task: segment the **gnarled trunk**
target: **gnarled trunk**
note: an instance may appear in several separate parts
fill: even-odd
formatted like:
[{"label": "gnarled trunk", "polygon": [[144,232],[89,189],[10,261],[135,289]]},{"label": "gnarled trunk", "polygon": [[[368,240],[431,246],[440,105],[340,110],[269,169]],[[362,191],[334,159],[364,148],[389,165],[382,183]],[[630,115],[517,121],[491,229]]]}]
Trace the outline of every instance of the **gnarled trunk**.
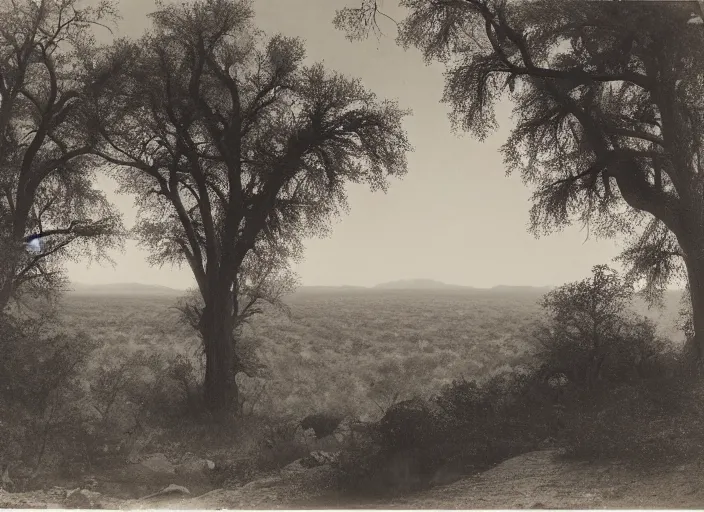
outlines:
[{"label": "gnarled trunk", "polygon": [[[678,237],[678,241],[683,253],[687,274],[690,296],[694,338],[689,340],[691,353],[687,355],[700,367],[704,361],[704,230],[699,222],[692,222],[687,230]],[[696,221],[698,215],[694,215]]]},{"label": "gnarled trunk", "polygon": [[17,198],[17,204],[16,209],[13,215],[11,231],[5,239],[1,241],[0,246],[0,313],[4,312],[8,306],[15,291],[15,282],[17,269],[22,257],[22,244],[24,240],[25,232],[28,221],[30,208],[34,198],[34,194],[27,194]]},{"label": "gnarled trunk", "polygon": [[0,255],[0,287],[0,313],[4,312],[8,306],[15,291],[15,281],[18,265],[20,261],[19,249],[15,246],[19,244],[12,244],[10,248]]},{"label": "gnarled trunk", "polygon": [[[692,316],[694,335],[694,339],[690,340],[692,355],[695,361],[701,365],[704,361],[704,262],[701,256],[687,254],[685,257],[688,279],[692,312]],[[704,254],[704,247],[697,252]]]},{"label": "gnarled trunk", "polygon": [[206,366],[204,388],[205,405],[213,413],[217,415],[227,415],[237,412],[239,397],[239,392],[236,380],[236,369],[235,342],[233,334],[236,311],[233,302],[233,296],[227,282],[212,282],[207,292],[201,325],[201,333],[203,337],[206,359]]}]

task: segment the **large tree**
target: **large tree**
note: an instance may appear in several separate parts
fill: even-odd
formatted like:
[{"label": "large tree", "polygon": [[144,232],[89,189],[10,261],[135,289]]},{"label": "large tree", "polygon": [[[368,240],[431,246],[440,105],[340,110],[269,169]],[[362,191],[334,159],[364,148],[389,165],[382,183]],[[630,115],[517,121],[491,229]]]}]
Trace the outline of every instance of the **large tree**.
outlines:
[{"label": "large tree", "polygon": [[[622,256],[634,279],[645,278],[647,295],[655,300],[671,280],[682,274],[690,289],[697,359],[704,360],[704,145],[704,28],[697,2],[628,2],[568,0],[402,0],[408,14],[399,26],[399,43],[420,48],[426,59],[444,61],[447,67],[444,100],[452,106],[451,118],[456,128],[470,131],[482,140],[496,125],[494,106],[499,100],[513,100],[515,127],[502,150],[509,172],[519,172],[534,191],[531,219],[534,234],[557,229],[574,222],[583,222],[595,236],[624,236],[629,243]],[[339,12],[336,21],[353,38],[366,37],[382,20],[376,0],[362,0]]]},{"label": "large tree", "polygon": [[[121,230],[120,219],[101,192],[93,187],[96,158],[89,155],[97,140],[97,131],[87,121],[85,105],[98,100],[105,102],[105,95],[127,58],[126,46],[98,47],[90,34],[93,25],[109,19],[114,15],[111,5],[105,1],[96,7],[81,7],[78,0],[0,0],[0,314],[6,308],[11,298],[23,291],[50,291],[61,284],[61,259],[66,257],[102,255],[118,241]],[[25,244],[39,234],[43,243],[33,252],[25,251]]]},{"label": "large tree", "polygon": [[302,41],[277,35],[267,39],[252,26],[253,13],[249,0],[203,0],[175,6],[162,4],[152,16],[155,28],[137,44],[141,51],[133,77],[131,94],[123,94],[123,121],[103,130],[105,148],[100,154],[119,168],[117,175],[126,191],[137,195],[141,213],[136,232],[157,263],[187,263],[193,272],[202,300],[197,325],[203,337],[206,355],[205,402],[213,412],[228,411],[237,404],[235,327],[243,315],[242,290],[254,286],[248,271],[275,261],[284,264],[300,251],[301,236],[324,232],[330,217],[345,207],[345,183],[368,183],[374,189],[385,189],[388,177],[406,173],[406,153],[410,148],[400,122],[406,114],[392,101],[379,101],[357,81],[325,70],[321,64],[306,66]]}]

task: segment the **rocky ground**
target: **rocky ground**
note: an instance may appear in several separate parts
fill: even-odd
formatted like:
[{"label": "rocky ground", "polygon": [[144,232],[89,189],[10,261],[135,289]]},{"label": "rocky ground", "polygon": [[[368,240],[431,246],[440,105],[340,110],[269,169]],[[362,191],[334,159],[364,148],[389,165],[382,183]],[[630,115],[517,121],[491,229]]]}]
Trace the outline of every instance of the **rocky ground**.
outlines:
[{"label": "rocky ground", "polygon": [[302,461],[295,462],[276,474],[260,478],[238,488],[213,490],[197,495],[185,487],[173,484],[167,486],[161,491],[136,499],[120,499],[86,488],[69,490],[57,487],[49,490],[23,493],[0,492],[0,508],[13,508],[194,509],[211,509],[264,508],[268,509],[305,508],[485,509],[540,508],[560,509],[617,508],[702,508],[704,504],[704,478],[700,469],[701,461],[693,461],[681,466],[638,468],[619,463],[586,463],[563,460],[554,449],[525,454],[508,460],[487,471],[423,492],[389,501],[359,504],[339,502],[332,494],[332,472],[328,463],[312,467]]},{"label": "rocky ground", "polygon": [[677,467],[663,468],[637,468],[621,463],[592,463],[563,461],[557,452],[548,450],[525,454],[506,461],[487,471],[440,488],[433,489],[415,496],[384,504],[385,508],[460,509],[469,508],[493,509],[536,508],[562,509],[625,508],[631,509],[642,508],[672,509],[677,508],[701,508],[704,504],[704,477],[701,473],[700,462],[692,462]]}]

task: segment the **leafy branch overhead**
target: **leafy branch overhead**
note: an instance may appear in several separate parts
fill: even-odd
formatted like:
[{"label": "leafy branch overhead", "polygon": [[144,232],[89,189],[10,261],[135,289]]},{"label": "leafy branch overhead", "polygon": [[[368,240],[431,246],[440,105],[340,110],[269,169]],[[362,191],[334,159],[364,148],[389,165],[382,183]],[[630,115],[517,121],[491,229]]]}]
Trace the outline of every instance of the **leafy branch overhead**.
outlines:
[{"label": "leafy branch overhead", "polygon": [[[60,258],[68,256],[104,256],[106,251],[118,244],[122,233],[119,217],[94,184],[97,161],[90,153],[97,141],[95,127],[88,121],[86,105],[90,102],[110,103],[108,92],[130,58],[120,45],[105,47],[98,46],[90,34],[92,26],[108,24],[116,17],[113,5],[106,1],[91,7],[82,7],[77,0],[4,1],[0,2],[0,150],[0,227],[5,239],[2,243],[6,256],[0,277],[0,309],[29,282],[51,284],[51,279],[60,273]],[[27,257],[21,249],[25,237],[41,232],[52,233],[47,252],[39,257]]]},{"label": "leafy branch overhead", "polygon": [[[702,161],[702,82],[704,49],[701,25],[688,23],[692,7],[658,2],[579,2],[574,0],[519,2],[500,0],[403,0],[398,2],[408,13],[400,25],[398,43],[420,49],[427,61],[441,61],[447,66],[444,99],[451,107],[451,119],[456,129],[469,131],[482,140],[496,127],[495,103],[509,98],[513,103],[515,127],[502,149],[509,172],[517,172],[534,191],[530,228],[537,235],[580,221],[596,236],[626,235],[631,241],[623,260],[632,264],[633,277],[648,279],[650,291],[659,292],[681,266],[681,255],[700,250],[681,246],[694,230],[689,212],[701,211],[704,188]],[[338,12],[336,23],[352,37],[366,37],[379,15],[379,6],[372,0],[361,0]],[[647,252],[636,256],[640,248]]]}]

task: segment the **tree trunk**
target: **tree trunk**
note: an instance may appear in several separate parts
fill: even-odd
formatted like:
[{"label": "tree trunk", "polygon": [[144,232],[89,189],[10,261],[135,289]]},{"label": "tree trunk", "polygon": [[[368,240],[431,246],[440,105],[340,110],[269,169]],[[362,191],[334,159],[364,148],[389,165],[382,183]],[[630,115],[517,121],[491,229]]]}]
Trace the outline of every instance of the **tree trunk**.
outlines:
[{"label": "tree trunk", "polygon": [[18,260],[18,254],[14,247],[11,247],[6,253],[2,255],[2,261],[0,261],[0,313],[4,312],[8,306],[14,292],[15,279]]},{"label": "tree trunk", "polygon": [[694,334],[694,339],[687,341],[691,344],[692,356],[700,365],[704,360],[704,269],[696,262],[687,262],[688,280],[689,284],[692,313],[692,318]]},{"label": "tree trunk", "polygon": [[12,288],[11,284],[7,280],[7,276],[4,275],[0,277],[0,314],[5,311],[9,303],[11,296],[12,292]]},{"label": "tree trunk", "polygon": [[680,245],[683,249],[690,294],[693,327],[694,335],[693,339],[687,341],[690,345],[691,353],[690,358],[700,366],[704,361],[704,236],[690,236],[688,240],[684,241],[680,240]]},{"label": "tree trunk", "polygon": [[18,264],[20,263],[22,255],[22,245],[29,216],[30,208],[34,198],[34,195],[26,195],[17,198],[17,203],[12,222],[11,232],[8,237],[1,241],[0,246],[0,292],[0,313],[4,312],[9,304],[14,292],[15,281]]},{"label": "tree trunk", "polygon": [[225,416],[235,413],[237,409],[239,396],[237,384],[235,378],[235,347],[233,335],[234,321],[234,313],[232,303],[232,295],[225,283],[220,282],[209,288],[201,325],[206,357],[206,367],[204,387],[205,406],[216,416]]}]

